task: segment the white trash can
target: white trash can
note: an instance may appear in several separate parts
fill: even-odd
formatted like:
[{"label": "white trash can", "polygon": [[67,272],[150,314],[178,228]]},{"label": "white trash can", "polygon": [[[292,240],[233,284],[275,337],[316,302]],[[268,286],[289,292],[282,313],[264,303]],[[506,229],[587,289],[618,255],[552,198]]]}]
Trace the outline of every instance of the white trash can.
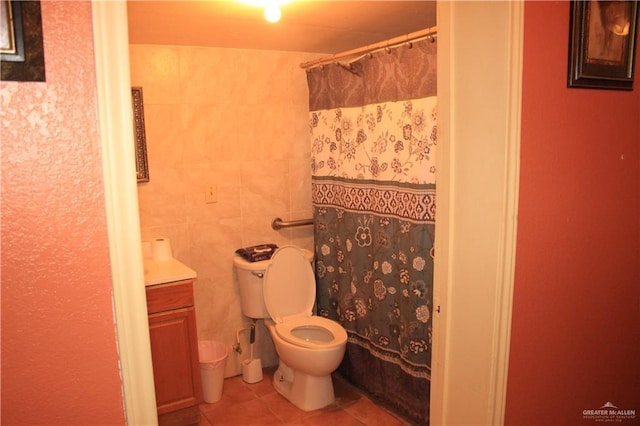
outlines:
[{"label": "white trash can", "polygon": [[199,341],[199,357],[201,377],[203,389],[203,397],[205,402],[212,403],[219,401],[222,395],[224,375],[228,353],[226,346],[219,342],[215,341]]}]

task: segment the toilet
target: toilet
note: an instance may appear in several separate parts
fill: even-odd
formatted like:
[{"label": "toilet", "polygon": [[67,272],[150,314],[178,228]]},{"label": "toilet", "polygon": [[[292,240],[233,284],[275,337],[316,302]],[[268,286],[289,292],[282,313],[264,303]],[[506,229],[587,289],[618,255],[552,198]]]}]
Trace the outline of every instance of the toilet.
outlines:
[{"label": "toilet", "polygon": [[314,273],[311,264],[313,253],[294,246],[283,246],[275,251],[270,260],[249,262],[236,255],[234,262],[238,277],[242,310],[244,315],[250,318],[263,318],[271,336],[279,359],[279,366],[273,377],[274,388],[297,407],[305,411],[320,409],[333,403],[335,399],[331,373],[336,370],[343,358],[346,349],[347,335],[345,329],[335,321],[313,315],[316,290]]}]

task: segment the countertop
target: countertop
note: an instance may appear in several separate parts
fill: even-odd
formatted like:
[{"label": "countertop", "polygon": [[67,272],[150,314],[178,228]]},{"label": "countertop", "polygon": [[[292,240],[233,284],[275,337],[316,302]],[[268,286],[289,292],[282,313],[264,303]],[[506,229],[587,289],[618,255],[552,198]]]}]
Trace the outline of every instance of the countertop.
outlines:
[{"label": "countertop", "polygon": [[149,286],[183,280],[191,279],[195,279],[197,276],[196,272],[174,258],[167,260],[159,261],[148,258],[144,258],[144,276],[145,286]]}]

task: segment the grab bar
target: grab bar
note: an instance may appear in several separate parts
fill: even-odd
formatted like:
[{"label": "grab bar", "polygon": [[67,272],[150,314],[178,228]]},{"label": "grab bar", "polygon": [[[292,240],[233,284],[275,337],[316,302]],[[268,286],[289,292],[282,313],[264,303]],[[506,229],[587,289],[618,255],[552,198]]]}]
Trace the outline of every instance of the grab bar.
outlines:
[{"label": "grab bar", "polygon": [[313,219],[309,219],[290,221],[286,222],[278,217],[273,220],[271,225],[272,229],[277,230],[282,229],[280,228],[295,227],[300,226],[313,225]]}]

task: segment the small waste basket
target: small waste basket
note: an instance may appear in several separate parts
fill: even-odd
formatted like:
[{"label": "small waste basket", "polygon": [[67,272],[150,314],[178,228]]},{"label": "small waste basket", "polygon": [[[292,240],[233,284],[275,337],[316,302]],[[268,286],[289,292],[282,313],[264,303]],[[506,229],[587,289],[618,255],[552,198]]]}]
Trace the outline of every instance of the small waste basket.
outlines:
[{"label": "small waste basket", "polygon": [[199,341],[199,359],[204,401],[208,403],[213,403],[219,401],[222,395],[224,378],[224,374],[228,352],[225,346],[219,341]]}]

